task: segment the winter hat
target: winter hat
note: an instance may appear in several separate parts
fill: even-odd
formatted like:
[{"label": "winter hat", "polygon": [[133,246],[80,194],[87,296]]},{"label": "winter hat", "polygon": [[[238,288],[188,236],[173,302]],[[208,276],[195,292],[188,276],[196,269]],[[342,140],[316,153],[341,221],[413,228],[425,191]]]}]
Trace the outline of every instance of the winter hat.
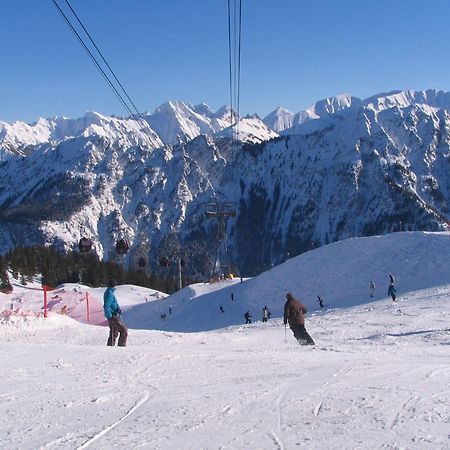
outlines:
[{"label": "winter hat", "polygon": [[108,283],[108,287],[112,288],[117,286],[117,281],[113,278],[111,278]]},{"label": "winter hat", "polygon": [[286,298],[289,300],[290,300],[294,299],[293,295],[289,292],[286,294]]}]

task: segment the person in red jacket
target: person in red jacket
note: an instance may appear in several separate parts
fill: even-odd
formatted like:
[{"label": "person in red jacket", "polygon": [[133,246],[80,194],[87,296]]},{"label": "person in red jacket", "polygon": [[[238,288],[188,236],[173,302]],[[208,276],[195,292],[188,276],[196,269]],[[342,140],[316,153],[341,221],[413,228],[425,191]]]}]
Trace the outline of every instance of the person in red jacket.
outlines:
[{"label": "person in red jacket", "polygon": [[305,315],[307,312],[306,306],[296,299],[294,297],[291,293],[287,293],[286,298],[287,300],[284,307],[284,322],[285,326],[288,323],[295,337],[300,345],[315,345],[314,341],[307,332],[305,328]]}]

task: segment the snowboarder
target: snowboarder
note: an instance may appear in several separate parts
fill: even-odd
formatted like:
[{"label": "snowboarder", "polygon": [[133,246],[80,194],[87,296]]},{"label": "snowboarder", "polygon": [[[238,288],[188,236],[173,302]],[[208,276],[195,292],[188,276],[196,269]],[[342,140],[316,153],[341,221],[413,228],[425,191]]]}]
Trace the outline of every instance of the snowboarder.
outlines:
[{"label": "snowboarder", "polygon": [[249,311],[247,311],[244,315],[244,317],[246,320],[245,324],[250,324],[251,322],[252,317]]},{"label": "snowboarder", "polygon": [[395,303],[396,299],[396,289],[393,282],[392,281],[389,285],[388,290],[388,295],[391,296],[392,299]]},{"label": "snowboarder", "polygon": [[270,312],[267,306],[264,306],[262,310],[262,322],[267,322],[270,316]]},{"label": "snowboarder", "polygon": [[317,301],[319,304],[320,308],[323,308],[324,307],[323,303],[323,299],[319,296],[318,295],[318,299]]},{"label": "snowboarder", "polygon": [[223,314],[225,312],[222,306],[220,306],[220,310]]},{"label": "snowboarder", "polygon": [[231,293],[231,300],[234,301],[234,293]]},{"label": "snowboarder", "polygon": [[117,283],[113,278],[108,282],[108,287],[104,294],[104,313],[108,321],[110,331],[107,343],[108,346],[114,346],[116,342],[117,337],[119,335],[118,346],[126,346],[128,331],[121,317],[122,312],[115,296],[115,288]]},{"label": "snowboarder", "polygon": [[291,293],[287,293],[286,298],[287,300],[284,306],[284,322],[285,326],[288,323],[295,337],[300,345],[315,345],[314,341],[307,332],[305,328],[305,315],[307,312],[306,306],[299,301],[295,299]]},{"label": "snowboarder", "polygon": [[375,287],[375,283],[371,279],[369,286],[369,290],[370,298],[372,298],[374,293]]}]

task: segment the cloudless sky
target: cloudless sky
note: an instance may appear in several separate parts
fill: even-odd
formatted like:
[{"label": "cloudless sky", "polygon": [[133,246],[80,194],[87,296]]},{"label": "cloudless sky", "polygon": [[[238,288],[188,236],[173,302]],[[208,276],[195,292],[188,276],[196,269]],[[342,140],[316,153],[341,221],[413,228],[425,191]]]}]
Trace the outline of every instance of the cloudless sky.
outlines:
[{"label": "cloudless sky", "polygon": [[[361,98],[396,89],[450,89],[450,0],[243,0],[241,83],[241,114],[256,113],[263,117],[280,105],[296,113],[323,98],[343,93],[350,93]],[[150,112],[168,100],[180,100],[194,104],[205,102],[214,109],[229,103],[227,0],[69,0],[139,109]],[[91,109],[106,114],[127,114],[63,20],[51,0],[1,0],[0,8],[0,120],[10,122],[17,120],[29,122],[54,115],[78,117]],[[67,10],[65,0],[58,0],[59,4]]]}]

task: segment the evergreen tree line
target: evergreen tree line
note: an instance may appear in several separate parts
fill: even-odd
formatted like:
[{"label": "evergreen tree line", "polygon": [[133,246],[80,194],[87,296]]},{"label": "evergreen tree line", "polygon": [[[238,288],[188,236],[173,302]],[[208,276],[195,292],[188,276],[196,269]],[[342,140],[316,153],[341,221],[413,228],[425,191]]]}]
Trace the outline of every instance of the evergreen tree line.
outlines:
[{"label": "evergreen tree line", "polygon": [[[95,253],[82,254],[75,251],[64,254],[52,247],[38,246],[31,247],[18,247],[0,258],[0,292],[8,293],[12,291],[12,286],[8,275],[8,271],[12,272],[13,277],[23,284],[31,281],[33,277],[40,274],[42,278],[42,285],[53,287],[66,283],[80,283],[92,287],[107,286],[109,279],[114,278],[118,284],[131,284],[146,287],[167,293],[174,293],[177,289],[177,280],[175,276],[169,275],[161,275],[145,270],[126,270],[121,266],[113,262],[102,262]],[[194,280],[183,280],[185,285]]]}]

